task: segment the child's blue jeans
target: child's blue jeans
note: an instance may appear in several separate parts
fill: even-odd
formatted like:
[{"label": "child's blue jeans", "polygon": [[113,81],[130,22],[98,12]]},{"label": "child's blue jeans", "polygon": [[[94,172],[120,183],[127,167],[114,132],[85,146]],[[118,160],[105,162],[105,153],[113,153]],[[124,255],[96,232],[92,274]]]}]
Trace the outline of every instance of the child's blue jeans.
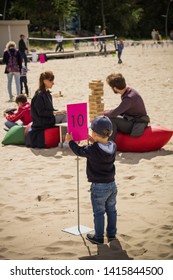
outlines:
[{"label": "child's blue jeans", "polygon": [[106,230],[107,234],[107,237],[114,237],[116,234],[116,222],[117,218],[116,203],[117,187],[114,181],[110,183],[92,183],[91,186],[91,199],[93,210],[94,217],[95,233],[95,237],[98,238],[104,238],[105,212],[107,215],[107,226]]}]

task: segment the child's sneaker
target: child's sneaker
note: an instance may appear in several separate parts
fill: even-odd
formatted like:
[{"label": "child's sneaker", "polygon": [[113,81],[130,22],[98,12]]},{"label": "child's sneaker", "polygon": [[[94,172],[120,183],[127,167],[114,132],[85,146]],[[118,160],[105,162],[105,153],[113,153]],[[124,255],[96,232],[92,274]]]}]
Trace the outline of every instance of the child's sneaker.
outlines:
[{"label": "child's sneaker", "polygon": [[107,236],[108,242],[110,242],[114,240],[116,240],[116,236],[115,235],[113,236]]},{"label": "child's sneaker", "polygon": [[9,128],[4,127],[3,129],[6,131],[9,131]]},{"label": "child's sneaker", "polygon": [[104,243],[104,238],[97,238],[92,234],[87,234],[86,237],[87,240],[94,244],[100,245]]}]

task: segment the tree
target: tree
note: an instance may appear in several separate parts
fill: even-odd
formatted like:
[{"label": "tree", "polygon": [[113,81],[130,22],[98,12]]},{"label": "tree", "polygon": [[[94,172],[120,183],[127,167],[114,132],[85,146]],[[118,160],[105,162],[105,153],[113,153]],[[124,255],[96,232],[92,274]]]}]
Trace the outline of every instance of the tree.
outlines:
[{"label": "tree", "polygon": [[[59,28],[59,23],[63,23],[65,19],[74,15],[80,15],[81,25],[82,29],[87,31],[89,33],[94,34],[95,30],[95,26],[101,25],[102,29],[106,26],[107,34],[115,34],[122,37],[141,38],[150,38],[151,30],[154,28],[160,31],[163,36],[165,33],[165,18],[161,15],[166,15],[168,4],[170,0],[124,0],[53,0],[49,1],[45,0],[5,0],[1,1],[0,6],[3,15],[4,4],[6,3],[6,19],[29,19],[32,25],[37,26],[42,31],[44,27],[48,27],[50,30]],[[167,16],[168,31],[173,29],[173,1],[171,1],[169,11],[168,18]]]}]

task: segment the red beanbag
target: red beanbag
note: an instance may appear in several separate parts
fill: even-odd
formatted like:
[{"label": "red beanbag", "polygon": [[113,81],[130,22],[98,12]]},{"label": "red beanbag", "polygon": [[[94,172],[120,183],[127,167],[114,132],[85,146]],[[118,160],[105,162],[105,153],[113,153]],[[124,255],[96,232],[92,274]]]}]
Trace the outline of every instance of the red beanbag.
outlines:
[{"label": "red beanbag", "polygon": [[49,148],[58,146],[58,145],[60,141],[60,136],[59,127],[53,127],[55,128],[51,128],[45,129],[44,133],[45,141],[45,148]]},{"label": "red beanbag", "polygon": [[159,126],[148,126],[140,137],[133,137],[128,134],[124,134],[120,132],[117,133],[115,140],[114,140],[117,145],[117,150],[123,152],[148,152],[158,150],[160,149],[169,141],[173,134],[173,131],[163,127]]},{"label": "red beanbag", "polygon": [[[60,131],[59,127],[54,127],[52,128],[48,128],[44,130],[44,136],[45,148],[50,148],[58,146],[58,145],[60,141]],[[27,125],[25,129],[24,134],[27,134],[28,133],[30,128],[32,124],[33,123],[31,123]]]}]

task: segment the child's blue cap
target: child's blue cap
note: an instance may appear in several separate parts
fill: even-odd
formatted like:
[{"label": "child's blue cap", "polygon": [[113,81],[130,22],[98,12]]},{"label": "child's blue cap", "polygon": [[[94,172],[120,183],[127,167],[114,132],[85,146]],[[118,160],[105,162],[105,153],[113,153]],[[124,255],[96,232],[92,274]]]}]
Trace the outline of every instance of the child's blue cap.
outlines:
[{"label": "child's blue cap", "polygon": [[106,134],[111,135],[112,131],[112,123],[110,119],[108,117],[104,116],[99,116],[97,117],[92,121],[91,125],[91,129],[98,134],[102,136],[105,136],[105,132],[106,130],[107,132]]}]

